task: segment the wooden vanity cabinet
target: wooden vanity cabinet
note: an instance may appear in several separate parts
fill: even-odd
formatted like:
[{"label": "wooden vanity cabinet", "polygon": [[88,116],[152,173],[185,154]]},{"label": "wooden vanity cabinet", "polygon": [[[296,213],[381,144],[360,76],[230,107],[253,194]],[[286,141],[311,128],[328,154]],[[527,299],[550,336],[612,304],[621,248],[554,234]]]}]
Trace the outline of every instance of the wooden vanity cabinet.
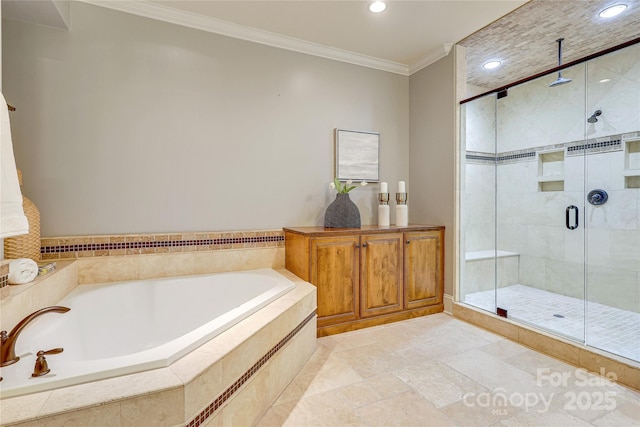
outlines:
[{"label": "wooden vanity cabinet", "polygon": [[366,318],[383,314],[396,312],[403,309],[403,233],[394,233],[392,234],[374,234],[361,236],[360,255],[360,318]]},{"label": "wooden vanity cabinet", "polygon": [[444,269],[443,244],[443,231],[426,231],[422,232],[411,232],[405,233],[404,267],[405,281],[405,291],[404,306],[408,309],[423,307],[443,303],[443,273]]},{"label": "wooden vanity cabinet", "polygon": [[318,337],[443,311],[443,247],[444,227],[411,225],[406,227],[388,227],[364,226],[359,229],[325,229],[321,227],[307,227],[285,228],[285,265],[288,270],[317,287],[317,313]]},{"label": "wooden vanity cabinet", "polygon": [[359,307],[359,238],[355,236],[346,236],[342,237],[323,237],[310,239],[310,277],[306,280],[324,290],[317,295],[318,305],[317,313],[318,317],[318,326],[347,322],[358,319]]}]

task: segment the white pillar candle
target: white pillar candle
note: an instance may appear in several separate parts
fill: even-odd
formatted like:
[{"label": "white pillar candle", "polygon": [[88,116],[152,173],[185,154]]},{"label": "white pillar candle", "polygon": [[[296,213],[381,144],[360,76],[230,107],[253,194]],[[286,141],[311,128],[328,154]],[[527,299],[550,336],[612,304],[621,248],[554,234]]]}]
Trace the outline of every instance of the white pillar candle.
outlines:
[{"label": "white pillar candle", "polygon": [[407,226],[408,224],[408,206],[406,205],[396,205],[396,225],[399,226]]},{"label": "white pillar candle", "polygon": [[404,193],[406,192],[405,181],[399,181],[398,186],[398,193]]},{"label": "white pillar candle", "polygon": [[388,193],[388,183],[386,182],[381,182],[380,185],[380,193]]},{"label": "white pillar candle", "polygon": [[388,205],[378,205],[378,225],[381,226],[389,226],[390,224],[390,206]]}]

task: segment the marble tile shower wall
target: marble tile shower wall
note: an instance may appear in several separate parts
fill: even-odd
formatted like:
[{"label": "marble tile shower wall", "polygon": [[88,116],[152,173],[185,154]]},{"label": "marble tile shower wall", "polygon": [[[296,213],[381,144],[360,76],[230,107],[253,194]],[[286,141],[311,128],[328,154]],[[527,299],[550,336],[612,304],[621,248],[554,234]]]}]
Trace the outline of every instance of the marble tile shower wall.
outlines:
[{"label": "marble tile shower wall", "polygon": [[[596,207],[585,202],[584,159],[579,157],[565,157],[564,191],[539,192],[537,179],[538,165],[533,161],[501,165],[497,168],[499,187],[497,202],[498,219],[497,226],[497,245],[499,249],[519,253],[519,283],[565,295],[580,298],[585,296],[583,281],[585,258],[587,262],[586,277],[589,300],[627,310],[639,311],[640,303],[640,189],[624,189],[621,164],[624,153],[618,151],[587,155],[586,166],[588,170],[587,189],[604,188],[609,194],[608,203]],[[584,206],[585,211],[580,216],[580,227],[575,230],[567,230],[565,222],[565,212],[568,205]]]},{"label": "marble tile shower wall", "polygon": [[[464,251],[469,252],[495,248],[519,254],[519,283],[573,297],[584,298],[585,292],[582,279],[585,275],[584,260],[587,261],[586,275],[589,300],[627,310],[640,311],[640,200],[640,188],[625,188],[623,172],[624,152],[620,150],[576,156],[566,156],[564,164],[564,191],[540,191],[538,180],[538,163],[535,157],[517,162],[499,164],[497,168],[489,163],[467,162],[465,173],[465,189],[463,207]],[[566,208],[570,205],[580,206],[580,228],[568,231],[565,222]],[[609,196],[607,204],[594,206],[585,201],[586,192],[597,188],[605,189]],[[487,289],[493,287],[493,270],[485,278]],[[498,265],[498,275],[504,274]],[[498,183],[497,194],[495,190],[496,179]],[[588,177],[585,183],[585,168]]]},{"label": "marble tile shower wall", "polygon": [[[496,102],[497,113],[492,113],[490,117],[497,116],[496,124],[497,152],[506,152],[582,140],[595,138],[638,131],[640,126],[640,44],[638,44],[563,71],[563,76],[573,79],[571,83],[551,88],[547,86],[556,76],[546,76],[510,89],[507,97],[501,99]],[[585,121],[597,110],[603,111],[595,124]],[[487,109],[475,108],[474,113]]]},{"label": "marble tile shower wall", "polygon": [[[640,44],[564,72],[573,83],[550,89],[545,78],[511,89],[508,97],[496,101],[492,96],[465,104],[463,129],[466,159],[462,206],[463,249],[467,252],[494,249],[519,253],[519,283],[579,298],[584,297],[584,259],[587,259],[588,300],[640,312],[640,189],[624,187],[624,144],[586,150],[573,150],[567,148],[632,135],[640,136]],[[554,148],[564,152],[563,171],[564,191],[540,191],[537,153]],[[572,204],[581,207],[581,227],[571,232],[565,228],[565,208]],[[585,193],[596,188],[606,189],[610,199],[604,206],[593,206],[585,202]],[[589,125],[585,119],[597,109],[603,110],[597,122]],[[584,95],[585,74],[589,84],[586,108]],[[515,153],[524,157],[506,161],[504,156]],[[494,285],[488,276],[489,289]]]}]

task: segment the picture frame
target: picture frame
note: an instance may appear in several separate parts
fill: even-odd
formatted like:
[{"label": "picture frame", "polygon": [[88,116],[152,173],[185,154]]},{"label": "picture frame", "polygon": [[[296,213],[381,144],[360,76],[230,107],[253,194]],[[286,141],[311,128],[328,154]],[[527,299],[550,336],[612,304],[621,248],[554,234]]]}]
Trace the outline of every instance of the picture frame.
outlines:
[{"label": "picture frame", "polygon": [[335,128],[335,176],[341,181],[351,180],[354,182],[360,182],[365,181],[370,183],[379,181],[379,142],[380,136],[379,132],[359,131],[341,129]]}]

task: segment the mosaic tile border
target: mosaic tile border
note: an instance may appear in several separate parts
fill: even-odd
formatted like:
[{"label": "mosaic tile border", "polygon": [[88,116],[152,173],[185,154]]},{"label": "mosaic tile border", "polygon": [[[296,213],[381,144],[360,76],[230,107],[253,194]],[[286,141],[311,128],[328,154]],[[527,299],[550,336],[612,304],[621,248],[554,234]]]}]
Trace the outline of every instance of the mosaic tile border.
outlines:
[{"label": "mosaic tile border", "polygon": [[589,142],[567,147],[567,155],[579,155],[583,154],[582,151],[586,151],[587,153],[602,152],[617,151],[622,150],[622,139],[611,140],[598,142]]},{"label": "mosaic tile border", "polygon": [[189,422],[185,427],[197,427],[201,425],[232,397],[242,386],[245,383],[270,359],[310,322],[316,315],[315,309],[311,314],[290,332],[263,356],[248,370],[232,384],[219,396]]},{"label": "mosaic tile border", "polygon": [[465,156],[467,162],[476,164],[480,164],[495,165],[496,163],[496,155],[492,153],[479,152],[471,151],[466,151]]},{"label": "mosaic tile border", "polygon": [[75,259],[85,257],[113,256],[200,251],[255,248],[284,247],[284,232],[280,230],[260,231],[222,232],[145,234],[127,235],[62,237],[41,238],[41,260]]},{"label": "mosaic tile border", "polygon": [[5,261],[3,261],[3,262],[0,266],[0,288],[4,288],[4,287],[9,285],[8,281],[9,269],[9,263]]},{"label": "mosaic tile border", "polygon": [[494,154],[484,152],[468,151],[464,154],[467,162],[475,164],[483,164],[494,165],[507,164],[525,161],[532,161],[536,159],[536,153],[564,149],[567,156],[574,156],[586,154],[593,154],[605,152],[621,151],[623,148],[622,142],[628,139],[634,139],[640,136],[640,132],[612,135],[605,137],[590,139],[586,141],[575,141],[562,144],[556,144]]}]

